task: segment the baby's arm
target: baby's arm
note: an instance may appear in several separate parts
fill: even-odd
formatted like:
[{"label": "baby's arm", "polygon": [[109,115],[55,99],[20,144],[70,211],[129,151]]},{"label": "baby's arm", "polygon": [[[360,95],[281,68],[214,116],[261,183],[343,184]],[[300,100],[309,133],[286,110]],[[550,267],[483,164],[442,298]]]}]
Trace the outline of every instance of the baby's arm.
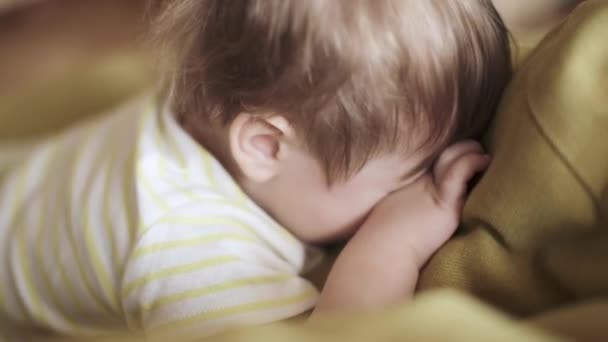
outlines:
[{"label": "baby's arm", "polygon": [[419,270],[439,247],[451,236],[458,225],[468,182],[474,174],[486,168],[490,158],[483,153],[478,143],[466,142],[451,146],[442,154],[433,170],[411,185],[389,196],[374,209],[370,216],[340,254],[330,273],[313,315],[324,312],[353,310],[379,307],[397,302],[410,296],[415,289]]}]

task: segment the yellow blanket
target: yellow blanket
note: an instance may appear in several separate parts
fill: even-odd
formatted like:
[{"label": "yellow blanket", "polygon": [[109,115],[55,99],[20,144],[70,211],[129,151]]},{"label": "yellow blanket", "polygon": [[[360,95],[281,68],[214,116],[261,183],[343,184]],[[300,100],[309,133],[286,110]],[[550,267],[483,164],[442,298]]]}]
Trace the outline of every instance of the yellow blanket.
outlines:
[{"label": "yellow blanket", "polygon": [[608,3],[604,1],[588,1],[575,10],[567,21],[545,39],[524,64],[507,91],[492,127],[486,138],[487,147],[494,156],[493,164],[471,195],[464,213],[464,221],[460,234],[448,243],[432,260],[424,272],[419,287],[423,289],[448,286],[460,288],[519,316],[528,316],[580,301],[608,296]]}]

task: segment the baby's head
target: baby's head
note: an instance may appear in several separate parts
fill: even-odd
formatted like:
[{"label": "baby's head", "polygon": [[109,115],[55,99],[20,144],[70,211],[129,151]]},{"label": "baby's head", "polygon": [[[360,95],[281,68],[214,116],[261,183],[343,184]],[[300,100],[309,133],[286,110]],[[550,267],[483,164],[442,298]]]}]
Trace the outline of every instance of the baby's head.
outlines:
[{"label": "baby's head", "polygon": [[508,33],[490,0],[183,0],[165,0],[155,25],[157,36],[172,52],[173,104],[175,112],[183,126],[221,161],[252,199],[297,236],[308,241],[319,242],[333,239],[349,234],[384,196],[406,185],[428,169],[440,152],[451,142],[477,136],[491,117],[511,72]]}]

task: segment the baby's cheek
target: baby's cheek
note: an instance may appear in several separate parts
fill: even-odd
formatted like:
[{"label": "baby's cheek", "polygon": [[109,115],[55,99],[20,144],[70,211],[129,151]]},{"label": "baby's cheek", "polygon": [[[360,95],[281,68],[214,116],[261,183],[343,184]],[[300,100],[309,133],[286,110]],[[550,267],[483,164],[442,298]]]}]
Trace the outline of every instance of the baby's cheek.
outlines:
[{"label": "baby's cheek", "polygon": [[381,200],[376,200],[367,202],[360,207],[359,210],[350,210],[349,215],[345,230],[352,234],[366,221],[373,209]]},{"label": "baby's cheek", "polygon": [[369,210],[362,213],[346,208],[335,209],[335,211],[324,218],[322,225],[325,230],[324,234],[325,234],[324,242],[348,239],[353,235],[365,220],[369,212]]},{"label": "baby's cheek", "polygon": [[363,186],[352,182],[348,182],[334,186],[326,193],[318,198],[316,205],[318,209],[320,225],[332,239],[341,239],[350,237],[364,222],[376,204],[378,204],[385,196],[385,190],[375,186]]}]

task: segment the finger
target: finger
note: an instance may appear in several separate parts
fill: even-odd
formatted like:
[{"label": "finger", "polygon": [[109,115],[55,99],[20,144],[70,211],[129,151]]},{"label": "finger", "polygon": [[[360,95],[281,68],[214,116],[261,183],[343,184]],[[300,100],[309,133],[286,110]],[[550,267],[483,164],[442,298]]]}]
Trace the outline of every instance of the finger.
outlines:
[{"label": "finger", "polygon": [[477,173],[485,170],[488,166],[491,160],[490,156],[477,153],[469,153],[454,161],[446,171],[441,183],[439,183],[440,195],[444,202],[452,204],[462,203],[466,193],[468,181]]},{"label": "finger", "polygon": [[471,153],[483,153],[483,150],[481,146],[478,142],[471,140],[467,140],[454,144],[448,147],[439,157],[433,169],[433,176],[437,183],[440,183],[444,177],[446,172],[454,162],[464,155]]}]

